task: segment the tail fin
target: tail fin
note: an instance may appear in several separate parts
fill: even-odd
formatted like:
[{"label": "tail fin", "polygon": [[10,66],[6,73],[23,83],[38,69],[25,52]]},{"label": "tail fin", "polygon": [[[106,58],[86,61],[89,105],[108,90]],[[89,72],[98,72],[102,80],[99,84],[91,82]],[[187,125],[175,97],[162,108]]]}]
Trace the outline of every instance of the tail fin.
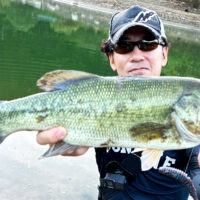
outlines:
[{"label": "tail fin", "polygon": [[[6,135],[0,128],[0,145],[8,135]],[[7,102],[8,101],[0,101],[0,108],[1,106],[1,105]]]},{"label": "tail fin", "polygon": [[7,136],[3,134],[0,132],[0,145],[2,143]]}]

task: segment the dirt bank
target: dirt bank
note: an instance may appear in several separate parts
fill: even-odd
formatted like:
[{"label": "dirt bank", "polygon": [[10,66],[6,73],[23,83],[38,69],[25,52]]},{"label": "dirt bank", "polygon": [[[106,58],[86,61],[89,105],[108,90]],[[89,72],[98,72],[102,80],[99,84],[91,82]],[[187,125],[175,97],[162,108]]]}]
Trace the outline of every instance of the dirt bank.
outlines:
[{"label": "dirt bank", "polygon": [[188,28],[193,27],[200,30],[200,8],[195,8],[186,3],[183,2],[179,0],[150,0],[152,1],[146,0],[125,0],[127,1],[121,0],[72,0],[74,4],[78,5],[79,4],[85,4],[97,7],[102,8],[110,9],[116,11],[125,9],[133,5],[139,5],[154,10],[158,13],[162,20],[166,21],[170,23],[175,23],[188,26]]}]

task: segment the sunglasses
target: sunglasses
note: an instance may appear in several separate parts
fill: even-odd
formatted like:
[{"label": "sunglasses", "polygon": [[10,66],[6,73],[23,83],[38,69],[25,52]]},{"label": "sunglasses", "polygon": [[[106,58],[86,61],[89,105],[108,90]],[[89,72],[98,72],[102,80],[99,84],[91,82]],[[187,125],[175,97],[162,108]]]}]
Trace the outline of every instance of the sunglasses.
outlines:
[{"label": "sunglasses", "polygon": [[135,46],[137,46],[140,50],[145,51],[151,51],[157,48],[159,44],[160,45],[165,46],[165,42],[157,40],[156,38],[155,40],[149,41],[145,40],[135,41],[137,42],[125,41],[119,41],[115,46],[114,44],[113,50],[117,53],[121,54],[125,54],[130,52],[134,50]]}]

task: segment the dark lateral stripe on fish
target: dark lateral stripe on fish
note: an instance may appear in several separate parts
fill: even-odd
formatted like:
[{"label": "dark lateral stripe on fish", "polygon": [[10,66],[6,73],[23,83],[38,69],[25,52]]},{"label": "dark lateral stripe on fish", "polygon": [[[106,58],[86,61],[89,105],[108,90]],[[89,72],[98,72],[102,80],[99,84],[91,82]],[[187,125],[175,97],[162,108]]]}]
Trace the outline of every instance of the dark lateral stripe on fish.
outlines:
[{"label": "dark lateral stripe on fish", "polygon": [[159,173],[160,173],[169,177],[173,178],[182,184],[187,190],[191,196],[192,196],[194,200],[198,200],[198,198],[197,193],[192,181],[188,175],[184,172],[178,169],[170,167],[161,167],[159,168],[158,169]]}]

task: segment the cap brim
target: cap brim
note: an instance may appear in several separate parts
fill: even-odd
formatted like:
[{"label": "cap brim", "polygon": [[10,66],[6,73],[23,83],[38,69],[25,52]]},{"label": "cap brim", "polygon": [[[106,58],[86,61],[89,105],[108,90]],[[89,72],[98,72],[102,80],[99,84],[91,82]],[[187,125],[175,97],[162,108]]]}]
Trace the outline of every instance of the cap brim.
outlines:
[{"label": "cap brim", "polygon": [[125,31],[132,27],[137,27],[135,26],[143,27],[149,31],[154,35],[156,39],[159,39],[160,38],[160,34],[159,33],[155,31],[156,30],[152,28],[149,26],[144,25],[146,24],[136,22],[132,22],[127,24],[121,28],[115,33],[113,37],[110,36],[111,41],[113,44],[117,44],[117,43],[122,35],[123,35]]}]

